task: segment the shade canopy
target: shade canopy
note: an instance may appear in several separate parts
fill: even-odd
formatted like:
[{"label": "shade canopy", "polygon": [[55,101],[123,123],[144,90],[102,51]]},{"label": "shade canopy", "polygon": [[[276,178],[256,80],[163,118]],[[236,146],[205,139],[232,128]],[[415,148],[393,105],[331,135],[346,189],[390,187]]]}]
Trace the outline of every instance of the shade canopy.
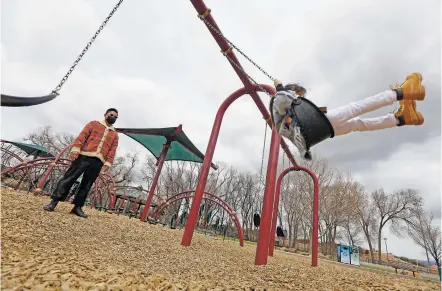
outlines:
[{"label": "shade canopy", "polygon": [[[165,160],[167,161],[171,161],[175,160],[202,163],[204,159],[204,156],[189,139],[184,132],[181,125],[177,127],[157,128],[116,128],[117,132],[123,133],[141,144],[153,154],[158,160],[163,150],[163,145],[170,144],[171,147],[168,151]],[[212,168],[217,169],[217,167],[212,163]]]},{"label": "shade canopy", "polygon": [[24,143],[19,142],[15,142],[4,140],[0,140],[5,143],[9,143],[19,148],[28,154],[28,155],[31,154],[35,156],[42,157],[55,157],[50,153],[49,153],[47,149],[41,146],[37,145]]}]

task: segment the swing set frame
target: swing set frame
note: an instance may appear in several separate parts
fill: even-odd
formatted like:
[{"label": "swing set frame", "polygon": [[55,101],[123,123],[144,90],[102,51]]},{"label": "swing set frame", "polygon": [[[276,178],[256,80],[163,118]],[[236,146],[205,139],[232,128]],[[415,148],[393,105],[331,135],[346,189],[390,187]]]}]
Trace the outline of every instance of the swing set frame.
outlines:
[{"label": "swing set frame", "polygon": [[[259,84],[255,81],[245,72],[234,53],[233,48],[240,52],[247,59],[271,79],[274,79],[263,70],[222,35],[221,31],[212,16],[210,11],[202,0],[190,0],[198,14],[199,18],[204,22],[220,48],[222,53],[228,60],[234,70],[245,86],[235,91],[222,103],[217,112],[209,140],[191,208],[188,215],[187,221],[181,243],[184,246],[190,246],[197,221],[198,215],[217,142],[224,114],[232,103],[244,95],[249,94],[264,118],[272,130],[263,202],[261,213],[261,218],[255,258],[255,265],[267,265],[268,257],[273,255],[279,200],[279,192],[275,191],[277,184],[279,190],[284,176],[290,171],[303,171],[312,177],[314,185],[312,225],[311,244],[312,244],[311,261],[311,266],[317,266],[318,256],[319,197],[319,184],[317,176],[309,169],[299,166],[289,149],[285,141],[277,132],[273,124],[269,113],[257,92],[263,92],[272,97],[277,92],[273,87],[263,84]],[[280,146],[282,148],[293,166],[286,169],[281,173],[276,184],[277,170]]]}]

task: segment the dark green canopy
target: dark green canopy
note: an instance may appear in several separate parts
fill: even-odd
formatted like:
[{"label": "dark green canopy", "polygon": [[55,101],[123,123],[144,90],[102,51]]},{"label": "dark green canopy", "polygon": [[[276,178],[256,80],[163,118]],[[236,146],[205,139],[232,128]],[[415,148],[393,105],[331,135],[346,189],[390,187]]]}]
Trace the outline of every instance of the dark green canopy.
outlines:
[{"label": "dark green canopy", "polygon": [[35,156],[42,157],[55,157],[50,153],[49,153],[47,149],[41,146],[32,144],[28,144],[19,142],[15,142],[4,140],[2,140],[2,142],[7,143],[9,143],[19,148],[28,154],[28,155],[31,154]]},{"label": "dark green canopy", "polygon": [[[117,128],[117,132],[123,133],[140,143],[154,155],[158,160],[163,150],[163,145],[169,143],[172,147],[168,150],[165,161],[171,161],[175,160],[186,161],[201,163],[203,162],[204,156],[189,139],[184,132],[181,125],[177,127],[159,128]],[[212,164],[212,168],[217,169],[215,165]]]}]

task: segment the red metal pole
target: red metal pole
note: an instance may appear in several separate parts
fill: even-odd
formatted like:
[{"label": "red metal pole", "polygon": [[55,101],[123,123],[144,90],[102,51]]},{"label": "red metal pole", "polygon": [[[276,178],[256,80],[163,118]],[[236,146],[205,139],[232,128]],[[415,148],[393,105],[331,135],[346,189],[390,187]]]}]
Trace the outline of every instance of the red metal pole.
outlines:
[{"label": "red metal pole", "polygon": [[278,205],[280,195],[281,185],[283,179],[285,175],[292,171],[303,171],[307,173],[312,178],[314,185],[314,189],[312,215],[312,254],[312,266],[317,266],[318,256],[318,238],[319,216],[319,182],[317,177],[310,169],[300,166],[293,166],[295,167],[290,167],[283,170],[278,178],[276,185],[275,196],[275,201],[273,209],[272,236],[273,241],[269,246],[269,254],[271,253],[273,256],[274,244],[274,239],[276,232],[276,228]]},{"label": "red metal pole", "polygon": [[289,171],[288,170],[292,168],[288,168],[284,170],[283,170],[279,176],[276,183],[275,194],[275,199],[273,207],[272,225],[271,232],[269,247],[269,256],[273,257],[274,251],[274,247],[276,232],[277,219],[279,202],[280,198],[281,184],[284,177]]},{"label": "red metal pole", "polygon": [[148,196],[146,200],[144,209],[140,218],[140,221],[144,222],[146,219],[154,194],[161,172],[163,165],[167,155],[168,151],[171,147],[169,142],[163,145],[163,151],[162,151],[157,163],[157,169],[150,188]]},{"label": "red metal pole", "polygon": [[[226,201],[218,201],[214,199],[211,197],[203,197],[204,200],[213,202],[225,210],[231,217],[237,228],[238,233],[239,237],[240,245],[242,248],[244,245],[244,233],[238,218],[235,211],[232,211],[230,207],[224,202]],[[190,198],[194,198],[194,196],[190,195],[185,195],[187,196],[183,196],[170,200],[168,205],[169,205],[181,200]],[[175,221],[173,225],[176,226],[178,220],[181,216],[175,220]]]},{"label": "red metal pole", "polygon": [[264,193],[263,203],[261,213],[261,220],[256,251],[255,261],[255,265],[263,265],[267,264],[267,260],[269,248],[268,247],[271,233],[272,217],[275,188],[275,186],[280,144],[281,136],[277,133],[275,128],[273,127],[269,153],[266,182]]},{"label": "red metal pole", "polygon": [[219,109],[216,116],[206,151],[194,196],[187,220],[181,244],[184,246],[190,246],[195,226],[197,222],[199,209],[203,196],[207,180],[217,141],[223,117],[229,106],[236,100],[247,92],[245,88],[240,88],[240,89],[231,94],[222,104]]},{"label": "red metal pole", "polygon": [[[269,116],[267,109],[261,100],[256,92],[257,86],[252,84],[250,80],[238,67],[242,68],[242,67],[236,56],[233,51],[229,53],[229,57],[231,61],[228,59],[232,67],[244,85],[248,92],[246,93],[250,94],[255,103],[265,119],[268,120]],[[223,38],[206,25],[210,32],[221,49],[222,52],[225,52],[229,50],[230,46]],[[198,14],[203,15],[208,9],[203,0],[191,0],[192,4],[198,13]],[[293,156],[289,150],[285,141],[281,138],[281,145],[283,149],[287,156],[294,166],[298,165],[297,164]],[[208,22],[220,32],[221,31],[215,21],[210,12],[205,18]],[[270,94],[274,94],[276,90],[272,89],[270,92],[266,87],[266,89]],[[238,65],[233,64],[232,61],[237,64]]]},{"label": "red metal pole", "polygon": [[299,170],[305,172],[310,175],[312,179],[314,184],[314,188],[312,216],[312,243],[311,241],[312,247],[312,266],[317,266],[318,256],[318,239],[319,217],[319,181],[317,177],[310,169],[302,167],[298,167]]},{"label": "red metal pole", "polygon": [[42,192],[42,188],[43,188],[45,182],[48,178],[52,172],[57,163],[62,157],[65,152],[70,149],[71,149],[72,145],[70,145],[65,148],[56,156],[54,160],[50,165],[42,178],[39,182],[36,189],[34,191],[34,195],[38,195]]}]

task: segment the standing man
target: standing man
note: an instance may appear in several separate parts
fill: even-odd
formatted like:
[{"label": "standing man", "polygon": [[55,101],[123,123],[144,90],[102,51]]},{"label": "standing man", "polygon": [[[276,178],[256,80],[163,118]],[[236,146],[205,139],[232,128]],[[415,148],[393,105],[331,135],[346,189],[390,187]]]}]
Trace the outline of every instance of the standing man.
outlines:
[{"label": "standing man", "polygon": [[70,167],[59,181],[55,190],[51,196],[52,200],[48,205],[44,206],[44,210],[49,211],[54,211],[59,201],[64,201],[75,181],[83,174],[82,180],[79,186],[78,192],[74,200],[75,205],[71,213],[84,218],[88,217],[82,210],[88,193],[101,171],[107,172],[113,163],[118,145],[118,135],[113,125],[118,117],[118,112],[115,108],[111,108],[106,111],[104,121],[92,121],[87,124],[73,143],[70,155],[72,162]]}]

